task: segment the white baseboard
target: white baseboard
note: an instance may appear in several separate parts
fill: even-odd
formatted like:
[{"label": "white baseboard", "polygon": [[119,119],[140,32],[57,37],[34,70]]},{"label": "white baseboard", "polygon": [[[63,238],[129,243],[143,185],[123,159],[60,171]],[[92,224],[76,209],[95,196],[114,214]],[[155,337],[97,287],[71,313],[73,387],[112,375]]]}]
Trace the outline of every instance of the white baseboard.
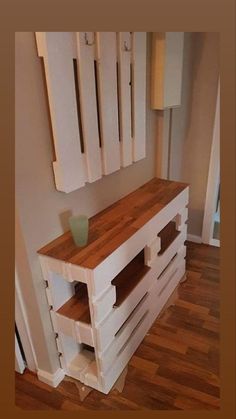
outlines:
[{"label": "white baseboard", "polygon": [[64,370],[60,368],[53,374],[47,372],[42,370],[38,370],[37,373],[38,379],[43,382],[53,387],[57,387],[62,380],[64,379],[65,375]]},{"label": "white baseboard", "polygon": [[198,243],[202,243],[202,238],[200,236],[189,234],[187,234],[187,240],[191,242]]},{"label": "white baseboard", "polygon": [[210,245],[218,247],[220,247],[220,240],[216,239],[211,239],[210,241]]}]

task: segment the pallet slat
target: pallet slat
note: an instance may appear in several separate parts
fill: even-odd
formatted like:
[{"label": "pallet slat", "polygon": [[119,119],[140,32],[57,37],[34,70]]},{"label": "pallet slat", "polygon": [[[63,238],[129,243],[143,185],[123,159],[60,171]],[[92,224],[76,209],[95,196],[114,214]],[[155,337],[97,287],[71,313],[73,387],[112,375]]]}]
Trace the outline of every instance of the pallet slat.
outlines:
[{"label": "pallet slat", "polygon": [[131,104],[131,47],[132,49],[131,40],[131,32],[118,32],[118,52],[119,74],[119,86],[120,108],[120,125],[121,147],[121,156],[122,168],[132,164],[132,140],[131,111],[132,113]]},{"label": "pallet slat", "polygon": [[132,97],[133,107],[133,161],[137,161],[144,158],[146,155],[146,32],[133,32],[132,53],[132,62],[133,66],[132,71],[133,71],[132,84],[133,93]]},{"label": "pallet slat", "polygon": [[56,155],[56,159],[53,163],[55,178],[57,189],[67,193],[84,186],[86,179],[83,158],[80,145],[80,136],[78,126],[78,120],[73,65],[73,61],[76,57],[76,46],[74,33],[70,32],[36,32],[36,37],[39,56],[43,57],[44,61],[46,78],[54,141]]},{"label": "pallet slat", "polygon": [[[77,62],[78,72],[81,107],[81,114],[83,130],[83,137],[88,173],[88,181],[93,182],[102,177],[101,151],[99,144],[100,140],[99,136],[97,107],[96,86],[94,63],[95,63],[95,33],[89,32],[77,32],[76,38],[77,40],[77,48],[78,58]],[[87,36],[89,40],[90,44],[86,44]]]},{"label": "pallet slat", "polygon": [[119,169],[120,169],[120,149],[119,138],[118,115],[117,79],[117,67],[116,44],[116,32],[97,32],[97,50],[98,80],[99,98],[100,114],[101,130],[102,148],[103,170],[103,174],[109,174]]}]

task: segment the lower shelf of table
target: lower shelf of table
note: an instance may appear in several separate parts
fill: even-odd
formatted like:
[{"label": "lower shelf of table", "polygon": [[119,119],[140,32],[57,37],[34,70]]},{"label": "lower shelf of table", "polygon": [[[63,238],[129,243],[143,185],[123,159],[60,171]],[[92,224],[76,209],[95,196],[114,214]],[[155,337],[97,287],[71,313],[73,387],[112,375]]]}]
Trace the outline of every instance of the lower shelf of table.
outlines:
[{"label": "lower shelf of table", "polygon": [[161,278],[155,281],[143,301],[143,311],[139,308],[140,315],[129,329],[128,322],[121,334],[117,334],[113,343],[110,348],[102,354],[98,354],[95,348],[89,348],[85,345],[76,343],[72,338],[59,333],[59,339],[62,343],[62,363],[66,374],[78,380],[87,385],[104,393],[108,393],[119,376],[129,361],[131,357],[143,339],[164,305],[178,284],[185,272],[185,262],[184,258],[179,265],[175,267],[175,260],[169,267],[169,271],[164,272]]}]

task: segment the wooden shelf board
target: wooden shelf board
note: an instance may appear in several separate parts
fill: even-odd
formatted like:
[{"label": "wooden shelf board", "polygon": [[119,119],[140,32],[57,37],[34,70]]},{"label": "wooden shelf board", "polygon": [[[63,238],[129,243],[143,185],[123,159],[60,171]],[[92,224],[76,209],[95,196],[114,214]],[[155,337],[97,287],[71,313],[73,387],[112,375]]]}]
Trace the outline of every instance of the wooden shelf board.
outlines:
[{"label": "wooden shelf board", "polygon": [[80,283],[79,284],[73,297],[68,300],[61,308],[57,310],[57,313],[71,319],[89,324],[91,323],[90,313],[88,299],[87,285]]},{"label": "wooden shelf board", "polygon": [[158,235],[161,239],[161,249],[158,254],[160,255],[164,253],[170,245],[180,233],[181,232],[176,230],[176,225],[174,221],[172,221],[166,225],[161,231]]},{"label": "wooden shelf board", "polygon": [[120,246],[126,241],[176,197],[180,193],[189,186],[187,184],[163,179],[153,178],[153,179],[107,208],[89,219],[89,233],[88,244],[84,247],[80,248],[75,245],[70,232],[66,232],[39,250],[38,253],[44,255],[86,268],[93,269],[95,268]]},{"label": "wooden shelf board", "polygon": [[146,274],[150,268],[144,265],[144,251],[142,251],[118,274],[112,281],[112,285],[116,286],[116,301],[114,305],[116,307],[120,306],[122,303],[129,295],[135,287],[142,279]]}]

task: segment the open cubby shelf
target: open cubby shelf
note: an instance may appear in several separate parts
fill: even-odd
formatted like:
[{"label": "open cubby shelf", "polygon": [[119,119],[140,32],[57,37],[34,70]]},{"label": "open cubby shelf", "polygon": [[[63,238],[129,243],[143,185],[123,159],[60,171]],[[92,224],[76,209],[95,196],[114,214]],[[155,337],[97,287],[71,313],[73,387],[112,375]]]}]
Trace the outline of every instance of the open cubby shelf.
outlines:
[{"label": "open cubby shelf", "polygon": [[144,249],[110,282],[116,287],[116,301],[114,305],[116,307],[120,306],[125,299],[129,296],[132,291],[136,286],[139,283],[149,270],[150,268],[144,264]]},{"label": "open cubby shelf", "polygon": [[86,284],[85,284],[78,282],[78,283],[75,287],[75,293],[62,307],[57,310],[57,313],[71,319],[89,324],[91,323],[90,313],[88,299],[88,295],[87,288]]},{"label": "open cubby shelf", "polygon": [[160,237],[161,241],[161,248],[159,252],[157,253],[160,255],[162,255],[176,238],[180,233],[180,231],[176,230],[176,224],[174,221],[170,221],[159,233],[158,236]]}]

